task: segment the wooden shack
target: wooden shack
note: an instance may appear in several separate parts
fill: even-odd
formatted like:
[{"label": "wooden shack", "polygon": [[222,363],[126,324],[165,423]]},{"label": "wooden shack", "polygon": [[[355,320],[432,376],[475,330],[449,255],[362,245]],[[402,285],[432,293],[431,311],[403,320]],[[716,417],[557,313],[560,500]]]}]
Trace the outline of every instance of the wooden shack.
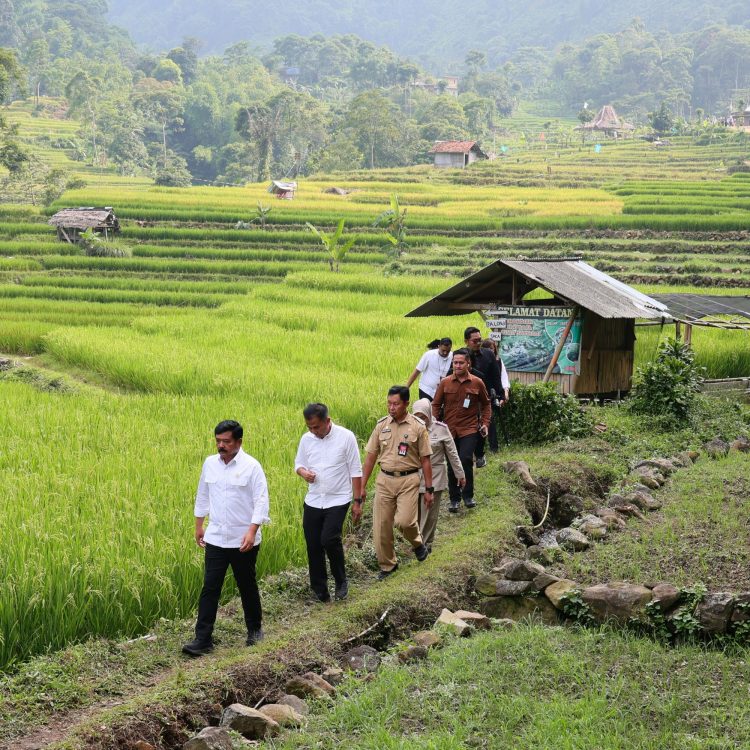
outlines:
[{"label": "wooden shack", "polygon": [[621,395],[630,390],[633,370],[636,319],[673,322],[666,306],[588,265],[577,258],[564,259],[521,259],[497,260],[409,313],[406,317],[422,317],[436,315],[462,315],[477,311],[484,320],[488,337],[498,341],[500,354],[512,379],[527,383],[543,380],[556,380],[563,392],[581,395]]},{"label": "wooden shack", "polygon": [[429,151],[434,157],[434,166],[440,168],[464,168],[470,164],[480,159],[486,159],[489,157],[481,149],[476,141],[437,141]]},{"label": "wooden shack", "polygon": [[72,244],[78,242],[82,233],[89,229],[101,235],[106,239],[120,231],[120,225],[112,207],[80,207],[76,208],[66,208],[57,212],[48,220],[48,224],[56,227],[58,239]]},{"label": "wooden shack", "polygon": [[273,181],[271,185],[268,189],[268,192],[276,196],[277,198],[290,200],[294,198],[297,188],[297,182],[293,181]]}]

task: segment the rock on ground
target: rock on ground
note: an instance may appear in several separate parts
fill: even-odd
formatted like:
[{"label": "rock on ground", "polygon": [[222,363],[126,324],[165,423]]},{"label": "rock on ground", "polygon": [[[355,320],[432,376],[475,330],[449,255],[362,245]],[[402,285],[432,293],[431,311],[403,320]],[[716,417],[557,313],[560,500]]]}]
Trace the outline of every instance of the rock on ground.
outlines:
[{"label": "rock on ground", "polygon": [[463,620],[478,630],[488,630],[492,627],[489,618],[485,615],[477,612],[462,610],[458,610],[453,614],[457,617]]},{"label": "rock on ground", "polygon": [[545,625],[559,625],[558,612],[545,596],[505,596],[503,597],[493,597],[482,600],[479,605],[480,611],[490,617],[502,620],[507,619],[515,621],[519,621],[527,618],[538,619]]},{"label": "rock on ground", "polygon": [[291,678],[286,684],[285,689],[288,693],[295,695],[301,698],[324,698],[335,694],[335,688],[322,678],[311,671],[302,675]]},{"label": "rock on ground", "polygon": [[509,473],[514,474],[519,478],[523,486],[528,489],[532,489],[537,487],[537,484],[532,477],[530,471],[528,464],[522,461],[510,461],[503,464],[505,471]]},{"label": "rock on ground", "polygon": [[428,649],[425,646],[411,645],[398,653],[397,657],[400,662],[405,664],[425,659],[428,653]]},{"label": "rock on ground", "polygon": [[[233,750],[233,745],[231,737],[225,729],[218,727],[206,727],[197,735],[183,744],[183,750]],[[145,750],[145,748],[139,749],[136,746],[136,750]]]},{"label": "rock on ground", "polygon": [[718,436],[704,444],[704,449],[709,456],[714,459],[725,457],[729,451],[729,444]]},{"label": "rock on ground", "polygon": [[353,648],[346,652],[342,659],[342,664],[344,668],[357,672],[375,672],[380,667],[381,657],[377,650],[367,645],[362,645]]},{"label": "rock on ground", "polygon": [[663,612],[667,612],[671,609],[678,603],[680,596],[680,590],[675,586],[668,583],[659,583],[652,588],[652,598],[654,602],[658,603],[660,608]]},{"label": "rock on ground", "polygon": [[585,535],[578,531],[568,527],[558,531],[556,535],[556,539],[560,546],[566,549],[574,551],[581,551],[586,549],[591,546],[591,543]]},{"label": "rock on ground", "polygon": [[695,611],[695,616],[705,631],[710,634],[717,634],[725,632],[731,616],[734,605],[734,596],[730,593],[719,592],[706,594],[698,604]]},{"label": "rock on ground", "polygon": [[220,726],[229,728],[238,732],[248,739],[262,739],[278,734],[280,729],[279,724],[269,717],[259,711],[236,702],[224,710],[221,719]]},{"label": "rock on ground", "polygon": [[471,634],[472,628],[468,623],[449,610],[444,608],[441,613],[436,622],[436,625],[441,625],[447,628],[455,634],[461,637],[465,637]]},{"label": "rock on ground", "polygon": [[529,591],[533,588],[533,584],[531,580],[514,581],[509,581],[497,574],[490,573],[480,576],[477,580],[475,586],[476,591],[481,594],[487,596],[497,596],[520,595]]},{"label": "rock on ground", "polygon": [[439,634],[434,631],[428,630],[417,632],[412,638],[416,645],[422,646],[426,648],[433,648],[439,646],[442,640]]},{"label": "rock on ground", "polygon": [[295,710],[295,712],[302,716],[307,716],[309,713],[309,708],[307,702],[298,696],[289,694],[286,694],[277,700],[277,704],[289,706]]},{"label": "rock on ground", "polygon": [[258,709],[264,714],[283,727],[299,727],[303,725],[304,721],[304,716],[298,713],[292,706],[284,704],[267,704]]},{"label": "rock on ground", "polygon": [[601,621],[612,619],[625,624],[630,618],[640,618],[645,612],[645,607],[652,599],[652,591],[644,586],[622,582],[615,582],[588,587],[582,591],[582,599],[589,605],[595,617]]},{"label": "rock on ground", "polygon": [[562,579],[551,585],[545,589],[544,594],[553,606],[558,610],[562,610],[563,606],[562,601],[562,597],[569,592],[579,588],[575,581],[568,579]]}]

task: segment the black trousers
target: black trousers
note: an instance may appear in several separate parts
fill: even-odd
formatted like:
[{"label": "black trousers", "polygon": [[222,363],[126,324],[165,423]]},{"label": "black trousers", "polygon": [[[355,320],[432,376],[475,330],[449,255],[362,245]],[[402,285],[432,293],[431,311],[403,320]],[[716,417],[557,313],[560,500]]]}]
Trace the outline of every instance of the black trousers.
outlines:
[{"label": "black trousers", "polygon": [[449,496],[451,502],[460,502],[462,498],[467,499],[473,498],[474,494],[474,486],[473,465],[474,455],[480,436],[478,432],[462,437],[455,438],[455,443],[464,472],[466,480],[466,484],[462,491],[459,487],[455,475],[449,462],[448,462]]},{"label": "black trousers", "polygon": [[256,579],[256,562],[260,545],[255,546],[247,552],[240,552],[238,548],[224,548],[206,543],[205,551],[204,585],[200,596],[196,629],[196,638],[202,642],[211,642],[221,592],[227,569],[231,566],[239,590],[248,632],[260,629],[262,621],[262,611],[260,597]]},{"label": "black trousers", "polygon": [[326,563],[326,556],[337,588],[346,582],[345,560],[341,534],[350,503],[323,509],[313,508],[305,503],[303,515],[303,529],[307,547],[309,568],[310,586],[318,598],[329,599],[328,578]]},{"label": "black trousers", "polygon": [[433,400],[434,396],[432,396],[427,393],[420,388],[419,390],[418,388],[419,398],[422,399],[428,399],[431,403]]}]

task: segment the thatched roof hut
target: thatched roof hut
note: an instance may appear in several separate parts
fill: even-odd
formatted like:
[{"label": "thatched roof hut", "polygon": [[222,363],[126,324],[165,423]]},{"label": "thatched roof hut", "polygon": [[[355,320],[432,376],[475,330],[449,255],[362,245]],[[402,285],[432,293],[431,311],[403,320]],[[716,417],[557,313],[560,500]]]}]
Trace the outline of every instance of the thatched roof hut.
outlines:
[{"label": "thatched roof hut", "polygon": [[596,117],[592,121],[577,127],[576,130],[594,132],[600,132],[607,136],[616,138],[631,135],[635,129],[635,126],[622,120],[611,105],[604,105],[600,110]]},{"label": "thatched roof hut", "polygon": [[77,242],[81,234],[91,228],[96,233],[103,234],[106,240],[112,234],[119,233],[120,225],[112,207],[81,207],[75,208],[71,207],[60,210],[48,220],[48,224],[56,227],[58,239],[72,243]]}]

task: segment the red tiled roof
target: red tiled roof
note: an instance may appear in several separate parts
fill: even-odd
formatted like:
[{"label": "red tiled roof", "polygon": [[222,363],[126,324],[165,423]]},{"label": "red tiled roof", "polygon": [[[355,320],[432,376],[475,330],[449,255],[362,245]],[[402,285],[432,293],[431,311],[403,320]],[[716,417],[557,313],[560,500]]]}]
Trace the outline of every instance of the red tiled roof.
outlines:
[{"label": "red tiled roof", "polygon": [[476,145],[477,141],[439,141],[430,149],[429,153],[468,153]]}]

